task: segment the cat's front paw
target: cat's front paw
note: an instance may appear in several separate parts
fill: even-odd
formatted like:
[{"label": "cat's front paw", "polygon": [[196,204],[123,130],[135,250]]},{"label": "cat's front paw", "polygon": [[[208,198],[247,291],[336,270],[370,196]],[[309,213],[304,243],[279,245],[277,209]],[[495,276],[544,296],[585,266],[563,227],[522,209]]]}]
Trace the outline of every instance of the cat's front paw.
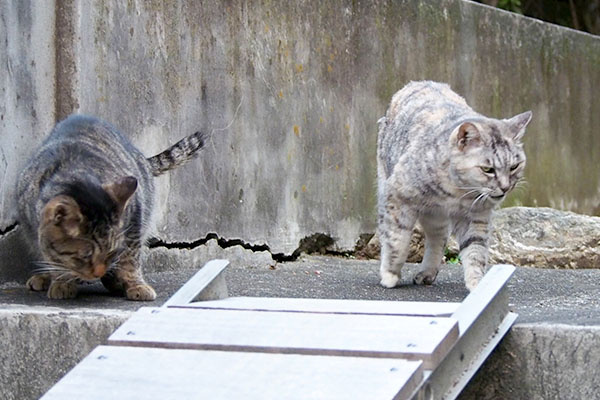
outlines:
[{"label": "cat's front paw", "polygon": [[51,281],[50,277],[46,275],[42,275],[38,274],[39,275],[34,275],[26,281],[26,286],[33,291],[44,291],[48,289]]},{"label": "cat's front paw", "polygon": [[141,284],[128,288],[126,291],[126,298],[130,300],[139,301],[151,301],[156,299],[156,294],[153,288],[146,284]]},{"label": "cat's front paw", "polygon": [[413,279],[413,283],[419,285],[432,285],[434,282],[436,278],[438,273],[437,271],[426,270],[418,273],[416,275]]},{"label": "cat's front paw", "polygon": [[400,280],[400,276],[391,272],[387,271],[381,271],[381,278],[380,285],[387,288],[393,288],[397,286]]},{"label": "cat's front paw", "polygon": [[75,298],[77,294],[77,287],[75,283],[57,282],[56,281],[51,283],[47,293],[48,298],[53,299],[68,299]]},{"label": "cat's front paw", "polygon": [[481,280],[483,276],[483,271],[482,271],[476,270],[478,271],[473,271],[470,273],[465,274],[465,284],[467,288],[470,292],[474,290]]}]

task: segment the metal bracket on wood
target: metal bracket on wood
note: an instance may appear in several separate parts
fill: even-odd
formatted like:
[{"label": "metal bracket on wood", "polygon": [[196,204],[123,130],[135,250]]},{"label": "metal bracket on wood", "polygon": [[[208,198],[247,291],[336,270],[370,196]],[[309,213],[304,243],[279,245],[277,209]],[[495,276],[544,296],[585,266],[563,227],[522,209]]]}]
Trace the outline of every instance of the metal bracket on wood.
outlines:
[{"label": "metal bracket on wood", "polygon": [[163,304],[163,307],[174,306],[181,306],[186,305],[195,300],[201,301],[216,300],[223,299],[228,297],[228,291],[226,281],[223,272],[229,264],[229,260],[222,260],[216,259],[208,262],[174,294]]}]

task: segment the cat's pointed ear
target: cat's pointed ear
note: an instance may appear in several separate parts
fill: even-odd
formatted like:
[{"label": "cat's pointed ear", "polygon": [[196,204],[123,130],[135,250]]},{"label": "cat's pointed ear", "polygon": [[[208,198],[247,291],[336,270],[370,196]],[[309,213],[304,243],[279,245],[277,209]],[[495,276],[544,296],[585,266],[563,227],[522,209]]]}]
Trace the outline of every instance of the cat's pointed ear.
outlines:
[{"label": "cat's pointed ear", "polygon": [[525,132],[525,130],[532,118],[532,111],[527,111],[517,115],[507,120],[505,120],[509,126],[509,134],[514,140],[519,141],[521,140]]},{"label": "cat's pointed ear", "polygon": [[453,141],[459,150],[463,151],[467,148],[476,146],[480,144],[482,139],[481,134],[478,128],[472,123],[468,122],[464,122],[456,129],[452,136],[453,137]]},{"label": "cat's pointed ear", "polygon": [[103,185],[103,188],[111,197],[117,204],[120,213],[123,211],[128,201],[134,193],[137,188],[138,182],[136,178],[132,176],[126,176],[113,183],[109,184]]},{"label": "cat's pointed ear", "polygon": [[75,237],[81,234],[83,217],[76,201],[71,197],[63,195],[59,195],[51,199],[44,207],[42,211],[42,224],[55,226],[61,228],[68,236]]}]

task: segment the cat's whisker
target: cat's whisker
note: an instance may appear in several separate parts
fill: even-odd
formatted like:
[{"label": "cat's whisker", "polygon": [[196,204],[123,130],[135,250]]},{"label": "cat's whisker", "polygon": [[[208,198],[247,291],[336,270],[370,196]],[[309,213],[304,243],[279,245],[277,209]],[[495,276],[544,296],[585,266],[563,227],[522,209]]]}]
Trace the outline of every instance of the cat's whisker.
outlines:
[{"label": "cat's whisker", "polygon": [[482,188],[483,187],[477,186],[471,186],[473,187],[467,186],[456,186],[457,189],[467,190],[470,189],[474,189],[481,190]]},{"label": "cat's whisker", "polygon": [[64,265],[57,263],[45,261],[40,261],[32,263],[38,267],[30,272],[34,275],[57,273],[68,271],[68,270]]},{"label": "cat's whisker", "polygon": [[482,192],[472,203],[470,209],[470,211],[474,208],[479,201],[483,199],[483,202],[485,202],[485,199],[489,196],[488,193],[484,192]]},{"label": "cat's whisker", "polygon": [[31,271],[32,274],[34,275],[38,275],[51,273],[56,272],[60,272],[64,271],[62,269],[50,268],[39,268]]},{"label": "cat's whisker", "polygon": [[520,180],[515,184],[514,189],[526,190],[529,184],[526,180],[522,179],[524,180]]},{"label": "cat's whisker", "polygon": [[72,271],[66,271],[61,274],[57,276],[54,280],[56,281],[60,281],[68,283],[72,281],[72,277],[73,275]]},{"label": "cat's whisker", "polygon": [[480,193],[480,188],[476,188],[476,189],[471,190],[462,195],[459,199],[460,200],[469,195],[472,194],[476,193]]},{"label": "cat's whisker", "polygon": [[126,234],[130,232],[133,227],[134,226],[129,226],[125,229],[122,229],[116,236],[116,240],[119,240],[123,238]]},{"label": "cat's whisker", "polygon": [[36,265],[45,266],[64,267],[64,265],[60,263],[47,261],[34,261],[33,264]]}]

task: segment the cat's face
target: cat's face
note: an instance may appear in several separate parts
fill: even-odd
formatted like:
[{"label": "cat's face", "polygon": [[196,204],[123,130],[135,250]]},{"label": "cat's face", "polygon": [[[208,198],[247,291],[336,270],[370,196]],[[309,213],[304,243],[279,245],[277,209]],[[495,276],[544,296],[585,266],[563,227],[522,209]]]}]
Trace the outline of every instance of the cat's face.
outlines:
[{"label": "cat's face", "polygon": [[454,185],[464,193],[464,199],[475,202],[496,204],[502,201],[523,177],[526,158],[521,140],[527,125],[531,119],[531,112],[527,112],[506,120],[499,120],[473,121],[462,123],[451,136],[450,143],[452,145],[450,175]]},{"label": "cat's face", "polygon": [[72,190],[73,196],[63,194],[53,198],[43,207],[39,231],[39,241],[46,268],[56,273],[83,280],[93,280],[104,276],[109,267],[118,261],[120,255],[124,248],[124,241],[122,215],[127,202],[135,190],[138,181],[134,180],[122,180],[114,184],[93,189],[78,187]]}]

